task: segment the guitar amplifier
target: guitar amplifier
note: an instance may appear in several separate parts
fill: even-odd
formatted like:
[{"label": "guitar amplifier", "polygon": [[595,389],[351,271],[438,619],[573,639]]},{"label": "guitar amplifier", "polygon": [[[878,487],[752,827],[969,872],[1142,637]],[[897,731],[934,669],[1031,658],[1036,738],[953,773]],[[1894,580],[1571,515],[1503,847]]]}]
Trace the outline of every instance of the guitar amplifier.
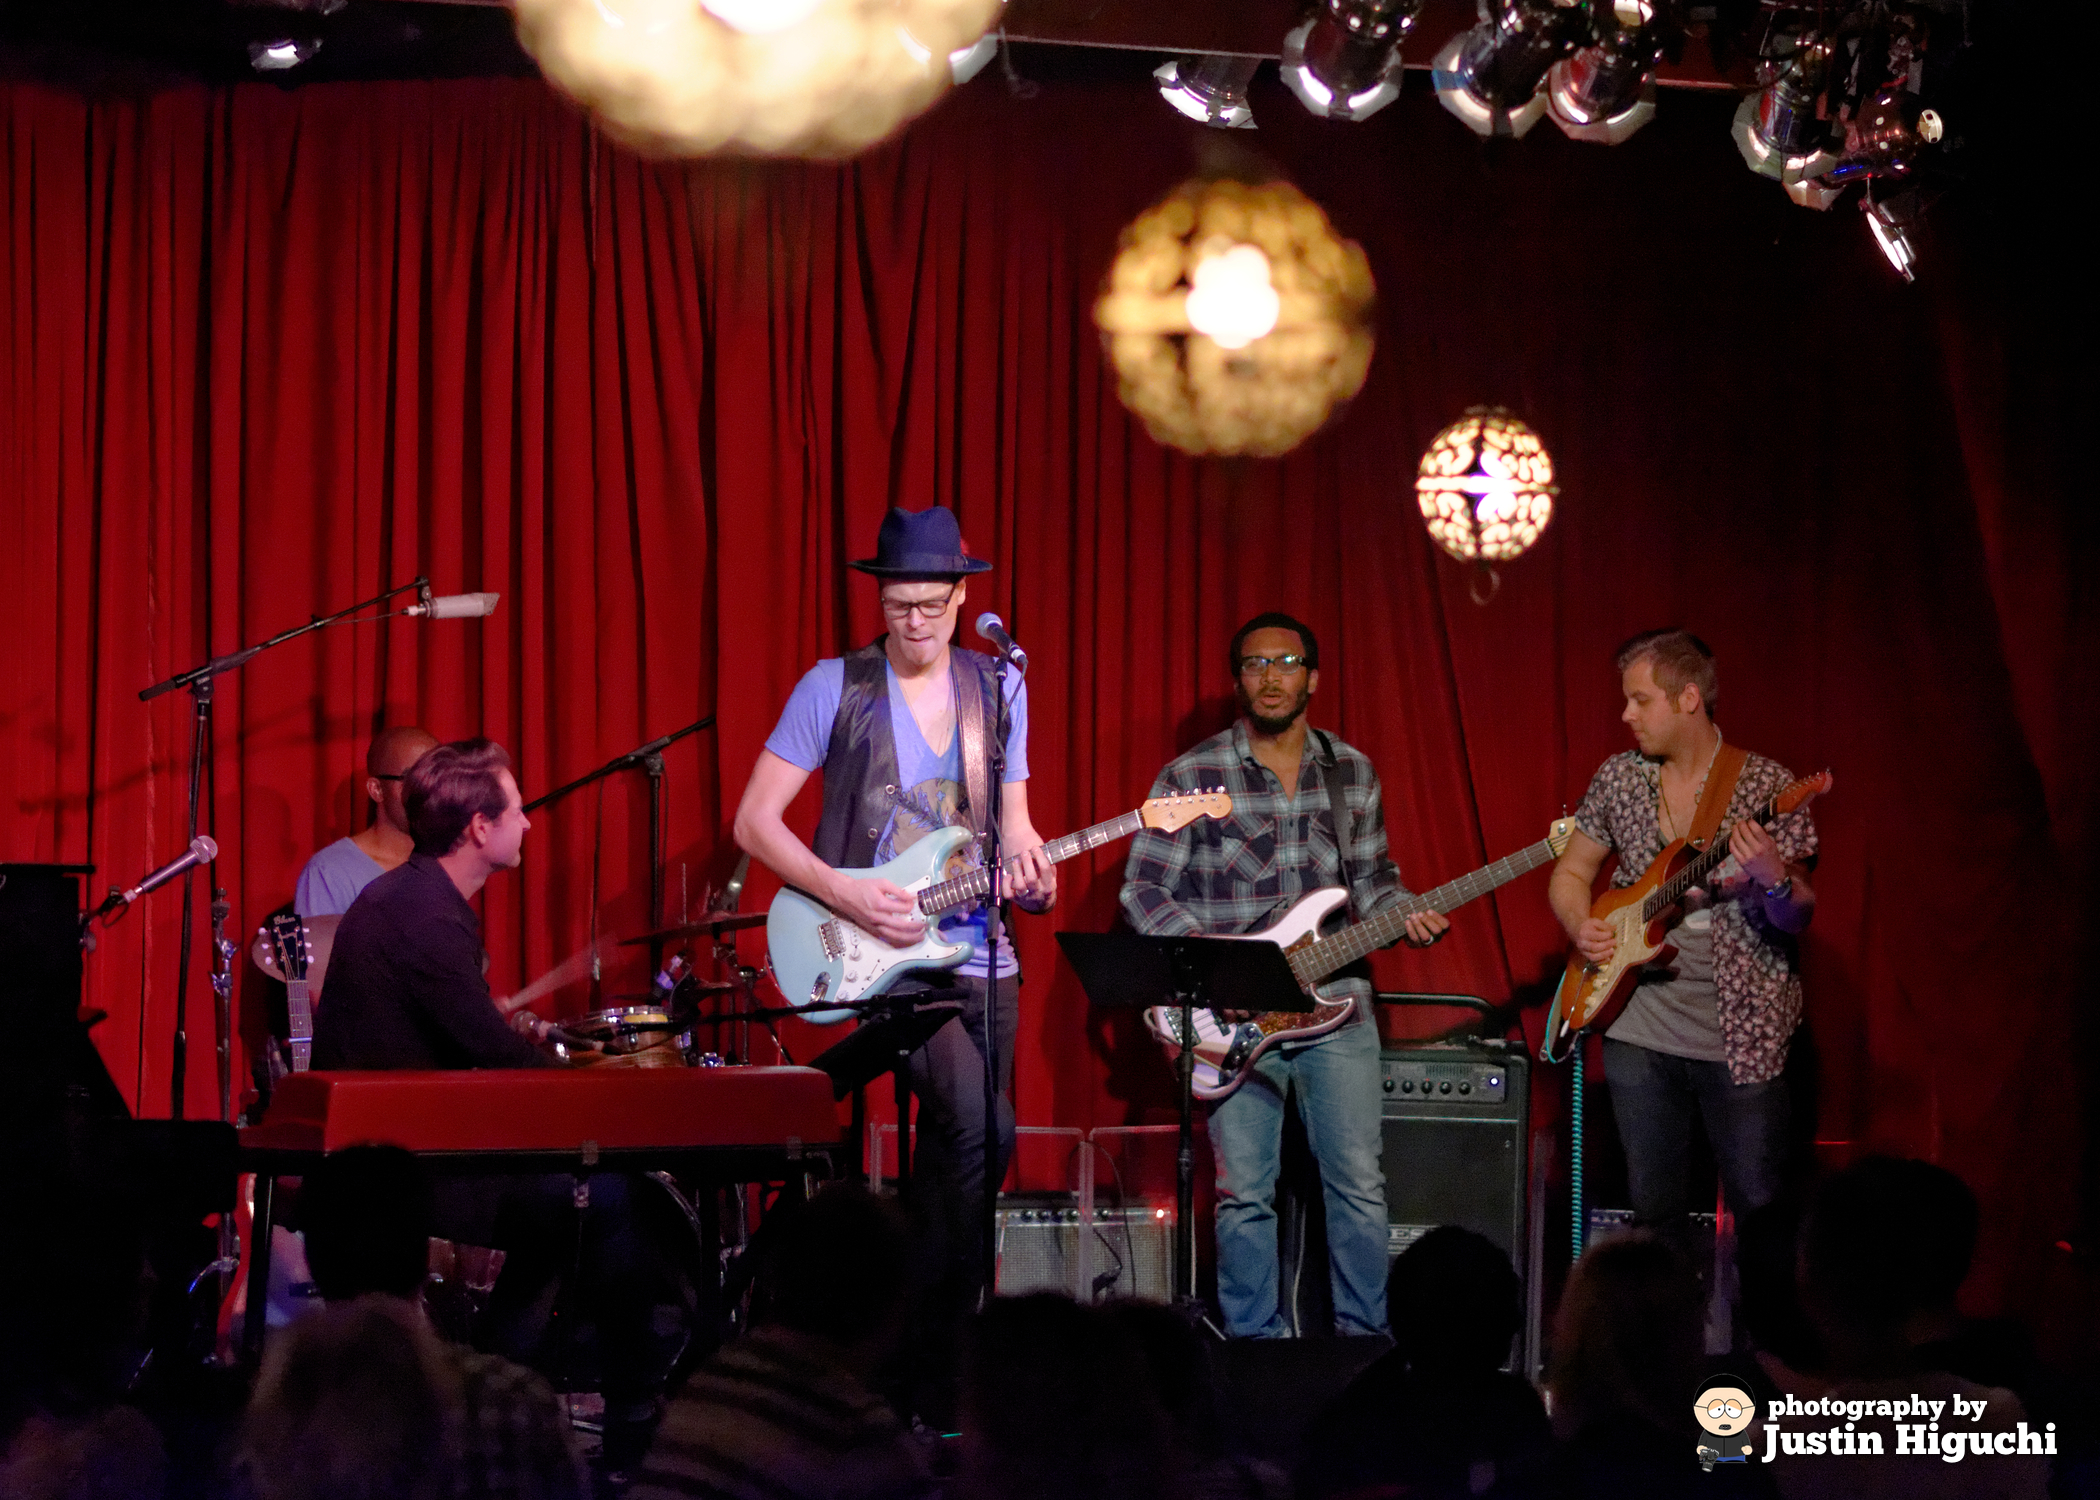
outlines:
[{"label": "guitar amplifier", "polygon": [[1142,1203],[1093,1211],[1089,1262],[1091,1286],[1082,1286],[1081,1247],[1085,1210],[1076,1194],[1002,1194],[997,1216],[997,1294],[1007,1296],[1052,1290],[1085,1302],[1111,1297],[1171,1301],[1173,1261],[1171,1205]]},{"label": "guitar amplifier", "polygon": [[1527,1265],[1527,1153],[1529,1130],[1529,1060],[1522,1049],[1500,1043],[1390,1047],[1381,1054],[1382,1163],[1386,1179],[1389,1257],[1395,1257],[1432,1228],[1451,1223],[1478,1232],[1504,1250],[1522,1276]]}]

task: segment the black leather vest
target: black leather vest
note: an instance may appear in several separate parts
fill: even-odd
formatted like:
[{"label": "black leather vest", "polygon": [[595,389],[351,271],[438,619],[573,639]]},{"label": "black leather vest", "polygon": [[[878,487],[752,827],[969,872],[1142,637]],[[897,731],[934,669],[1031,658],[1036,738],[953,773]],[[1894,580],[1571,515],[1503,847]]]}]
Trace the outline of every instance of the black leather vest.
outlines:
[{"label": "black leather vest", "polygon": [[[887,693],[886,636],[844,656],[844,682],[824,764],[822,810],[811,848],[818,858],[836,869],[872,867],[880,833],[896,809],[899,775]],[[987,739],[995,731],[994,660],[980,653],[951,647],[951,667],[958,693],[974,690],[983,696]],[[982,832],[985,809],[970,807],[971,826]],[[973,778],[965,765],[964,786],[986,777]]]}]

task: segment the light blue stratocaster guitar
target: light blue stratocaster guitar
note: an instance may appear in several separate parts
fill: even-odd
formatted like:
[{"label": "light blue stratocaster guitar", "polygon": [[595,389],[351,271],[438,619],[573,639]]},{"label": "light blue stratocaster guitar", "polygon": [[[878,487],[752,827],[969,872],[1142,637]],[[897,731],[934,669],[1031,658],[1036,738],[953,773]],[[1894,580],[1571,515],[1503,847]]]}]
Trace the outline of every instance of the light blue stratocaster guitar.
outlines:
[{"label": "light blue stratocaster guitar", "polygon": [[[983,902],[990,892],[990,872],[980,867],[943,880],[950,859],[973,838],[968,828],[938,828],[882,867],[841,871],[854,879],[884,879],[916,894],[917,914],[926,921],[924,940],[909,947],[891,946],[797,889],[784,887],[769,906],[766,937],[772,974],[789,1005],[847,1007],[881,993],[908,970],[958,967],[976,950],[974,942],[948,943],[939,937],[936,924],[941,916]],[[1200,817],[1222,818],[1230,813],[1232,799],[1221,790],[1150,799],[1133,812],[1045,843],[1043,856],[1053,864],[1128,837],[1145,828],[1173,833]],[[805,1020],[828,1025],[854,1016],[852,1008],[825,1008],[805,1012]]]}]

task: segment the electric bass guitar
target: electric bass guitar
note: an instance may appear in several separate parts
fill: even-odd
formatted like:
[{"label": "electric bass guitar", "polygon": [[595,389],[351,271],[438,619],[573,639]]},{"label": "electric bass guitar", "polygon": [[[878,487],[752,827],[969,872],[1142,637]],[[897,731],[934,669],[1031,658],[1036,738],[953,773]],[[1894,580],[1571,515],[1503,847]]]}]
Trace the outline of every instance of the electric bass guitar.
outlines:
[{"label": "electric bass guitar", "polygon": [[[1303,895],[1276,922],[1256,933],[1219,935],[1274,943],[1286,950],[1293,975],[1316,1002],[1313,1013],[1266,1012],[1233,1024],[1207,1009],[1191,1011],[1195,1052],[1193,1094],[1210,1103],[1227,1098],[1241,1086],[1261,1056],[1281,1044],[1308,1041],[1334,1031],[1347,1022],[1355,1010],[1355,999],[1329,1000],[1317,995],[1315,985],[1339,970],[1404,937],[1406,916],[1433,911],[1445,914],[1559,857],[1566,849],[1575,824],[1568,817],[1553,821],[1544,840],[1324,938],[1317,931],[1325,918],[1350,900],[1346,888],[1326,888]],[[1189,1042],[1181,1034],[1181,1009],[1160,1005],[1146,1010],[1146,1023],[1174,1059]]]},{"label": "electric bass guitar", "polygon": [[[1609,960],[1592,965],[1578,952],[1571,955],[1551,1008],[1541,1055],[1545,1061],[1559,1061],[1582,1032],[1610,1027],[1630,999],[1644,967],[1666,966],[1678,951],[1665,937],[1681,918],[1685,893],[1705,880],[1728,856],[1731,824],[1718,829],[1703,849],[1679,839],[1664,847],[1637,881],[1596,898],[1589,915],[1614,929],[1615,949]],[[1832,772],[1826,770],[1788,785],[1748,815],[1762,826],[1798,810],[1833,786]]]},{"label": "electric bass guitar", "polygon": [[[785,887],[774,897],[767,916],[767,942],[772,975],[790,1006],[822,1006],[803,1015],[814,1024],[831,1024],[852,1017],[852,1004],[880,994],[906,972],[918,969],[951,969],[967,961],[977,945],[943,941],[935,925],[942,915],[974,906],[990,896],[990,871],[980,868],[941,880],[952,856],[975,837],[968,828],[946,827],[933,831],[883,866],[840,871],[853,879],[884,879],[916,894],[915,915],[925,921],[925,936],[912,946],[892,946],[798,889]],[[1223,818],[1231,812],[1230,796],[1221,789],[1151,799],[1132,812],[1044,844],[1043,857],[1054,864],[1148,829],[1172,833],[1202,817]]]}]

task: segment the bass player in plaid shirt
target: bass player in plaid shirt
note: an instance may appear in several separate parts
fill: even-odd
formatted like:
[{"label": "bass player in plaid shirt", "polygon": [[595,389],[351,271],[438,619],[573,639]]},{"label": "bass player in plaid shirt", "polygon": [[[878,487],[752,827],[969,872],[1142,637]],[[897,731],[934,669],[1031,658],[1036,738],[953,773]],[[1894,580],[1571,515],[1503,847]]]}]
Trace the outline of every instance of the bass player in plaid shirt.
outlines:
[{"label": "bass player in plaid shirt", "polygon": [[[1200,743],[1161,771],[1152,796],[1223,785],[1234,801],[1228,820],[1202,820],[1175,833],[1141,831],[1130,852],[1120,902],[1136,930],[1149,935],[1243,933],[1263,927],[1300,896],[1324,887],[1348,887],[1347,920],[1359,921],[1408,898],[1388,850],[1379,780],[1368,758],[1336,737],[1309,728],[1305,714],[1319,681],[1319,647],[1311,628],[1286,614],[1257,615],[1234,635],[1231,651],[1240,716],[1231,728]],[[1292,1090],[1322,1176],[1337,1333],[1364,1334],[1384,1331],[1388,1233],[1381,1162],[1379,1045],[1367,968],[1358,964],[1318,987],[1322,998],[1358,1001],[1350,1022],[1303,1045],[1276,1047],[1259,1059],[1245,1084],[1211,1108],[1208,1128],[1217,1167],[1216,1231],[1220,1304],[1232,1337],[1278,1337],[1288,1331],[1279,1303],[1275,1198],[1286,1097]],[[1428,912],[1406,918],[1408,944],[1427,947],[1449,928],[1443,914]],[[1336,802],[1347,834],[1338,844]]]}]

